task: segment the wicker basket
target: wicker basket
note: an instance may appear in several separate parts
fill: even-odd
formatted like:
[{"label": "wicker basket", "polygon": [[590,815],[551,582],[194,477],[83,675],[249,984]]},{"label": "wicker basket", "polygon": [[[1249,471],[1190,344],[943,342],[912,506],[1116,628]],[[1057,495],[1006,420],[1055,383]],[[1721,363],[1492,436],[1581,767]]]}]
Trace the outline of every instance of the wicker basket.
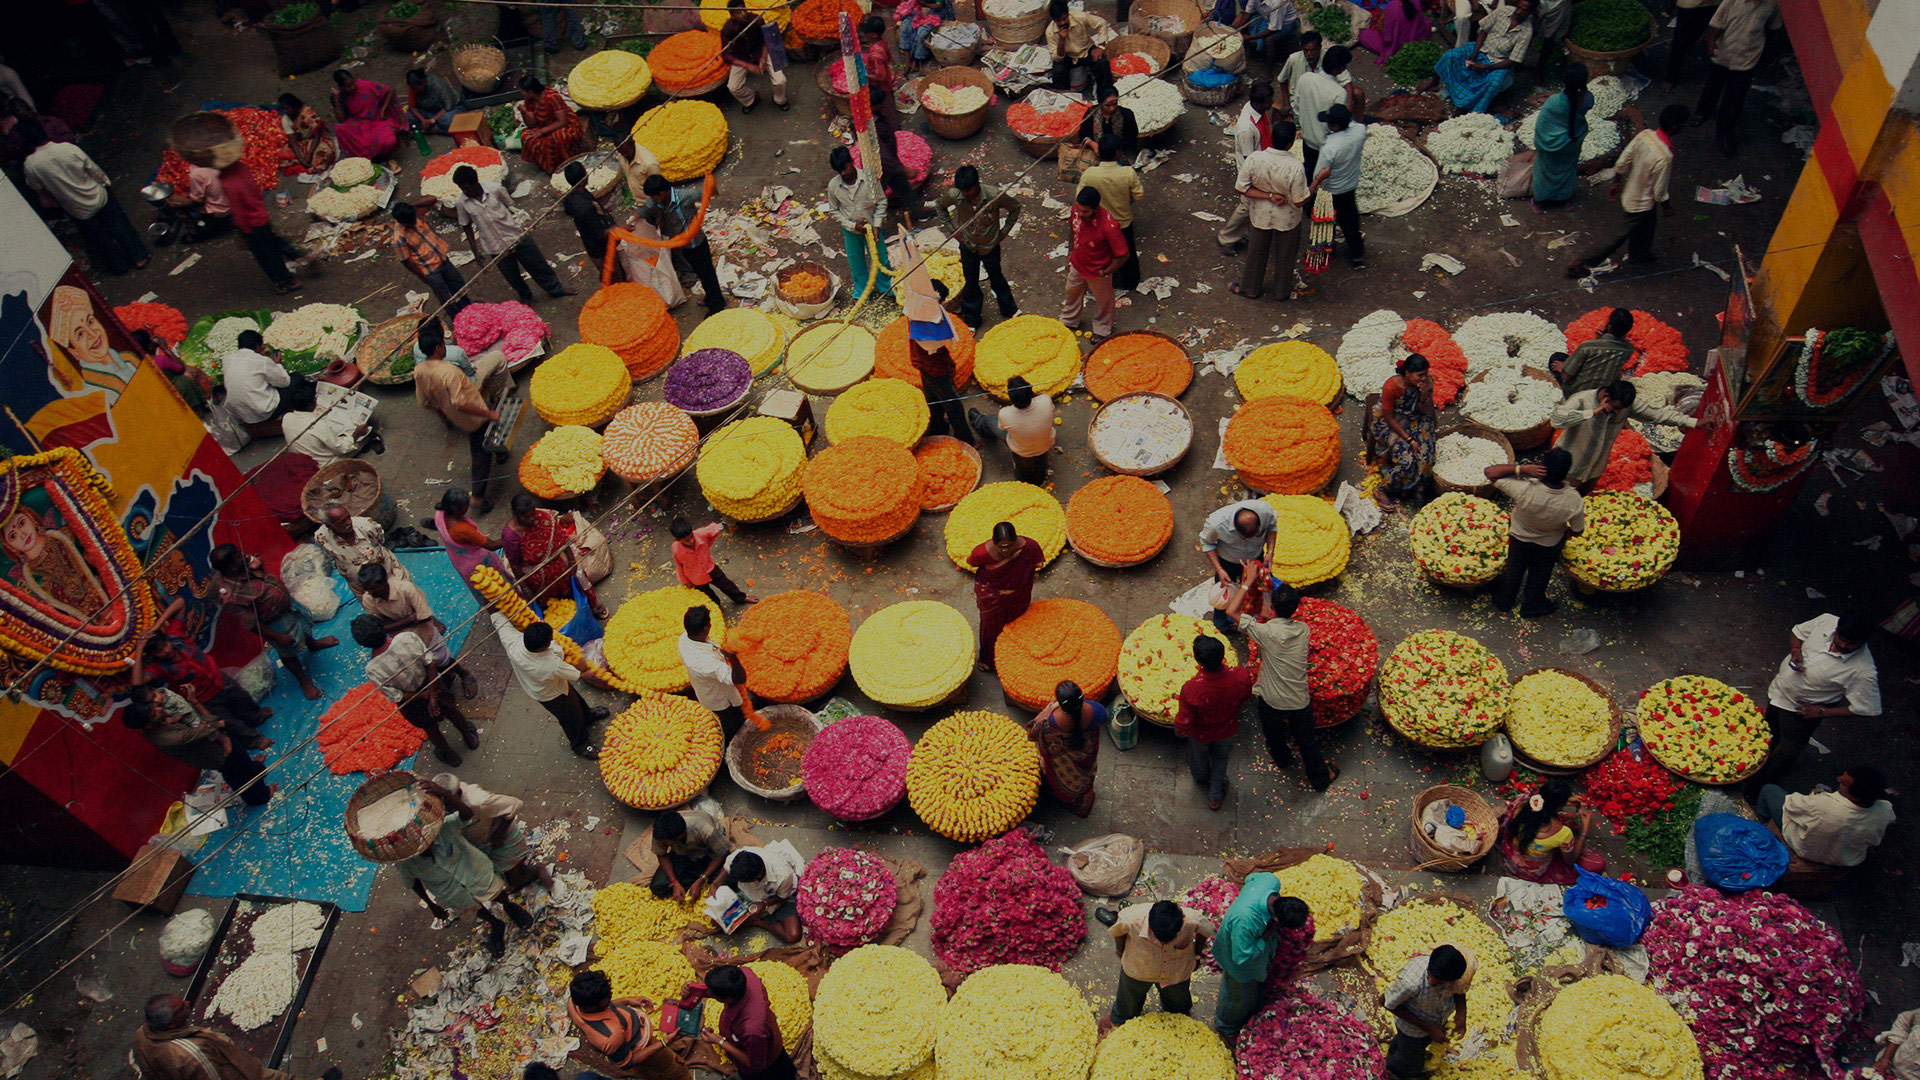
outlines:
[{"label": "wicker basket", "polygon": [[[804,261],[793,264],[778,271],[776,275],[778,298],[794,305],[813,305],[825,303],[831,296],[834,288],[834,277],[823,265],[810,261]],[[803,295],[794,295],[787,290],[788,280],[803,272],[812,274],[821,278],[822,284]]]},{"label": "wicker basket", "polygon": [[[344,826],[352,847],[363,857],[374,862],[391,863],[415,856],[426,850],[436,838],[444,821],[445,809],[441,801],[420,787],[420,778],[410,771],[394,770],[369,779],[351,795],[344,813]],[[377,835],[365,835],[360,824],[361,813],[382,799],[400,792],[411,792],[414,797],[413,814],[405,824]]]},{"label": "wicker basket", "polygon": [[[1550,419],[1544,419],[1537,424],[1517,431],[1502,432],[1509,444],[1510,449],[1517,453],[1524,453],[1546,445],[1552,430]],[[1554,381],[1551,375],[1528,367],[1521,373],[1527,377],[1551,383]],[[1468,380],[1468,386],[1476,385],[1485,379],[1489,372],[1482,372]]]},{"label": "wicker basket", "polygon": [[471,44],[454,52],[451,63],[457,81],[468,91],[475,94],[487,94],[493,92],[505,67],[505,54],[497,47],[481,44]]},{"label": "wicker basket", "polygon": [[359,459],[348,458],[337,461],[323,467],[308,480],[302,491],[301,502],[303,515],[317,524],[323,522],[326,508],[333,505],[343,505],[352,516],[366,516],[381,500],[382,484],[378,471],[371,465]]},{"label": "wicker basket", "polygon": [[1070,526],[1066,530],[1066,537],[1069,547],[1082,559],[1095,566],[1112,569],[1125,569],[1141,565],[1157,557],[1164,549],[1171,536],[1158,547],[1141,558],[1127,562],[1123,562],[1100,559],[1088,553],[1077,539]]},{"label": "wicker basket", "polygon": [[1652,42],[1654,31],[1650,24],[1648,38],[1638,45],[1623,50],[1595,51],[1580,47],[1568,39],[1563,42],[1567,54],[1573,59],[1585,64],[1593,77],[1624,74],[1630,66],[1633,59]]},{"label": "wicker basket", "polygon": [[[1130,32],[1155,37],[1168,45],[1172,59],[1184,58],[1194,32],[1205,22],[1200,7],[1191,0],[1138,0],[1129,8],[1128,27]],[[1177,30],[1154,29],[1153,22],[1156,16],[1164,18],[1177,18],[1181,27]]]},{"label": "wicker basket", "polygon": [[1208,108],[1223,106],[1236,99],[1245,90],[1246,80],[1244,76],[1236,76],[1232,81],[1217,87],[1197,87],[1190,80],[1190,74],[1183,74],[1176,83],[1182,94],[1189,103]]},{"label": "wicker basket", "polygon": [[978,133],[985,124],[996,90],[994,83],[981,71],[968,67],[948,67],[927,75],[922,84],[922,94],[928,86],[938,85],[953,89],[971,86],[981,89],[986,95],[986,100],[979,107],[962,114],[944,114],[922,106],[928,128],[933,134],[952,140],[966,139]]},{"label": "wicker basket", "polygon": [[[1154,391],[1138,391],[1121,395],[1101,405],[1095,412],[1089,422],[1087,433],[1088,447],[1099,464],[1111,472],[1118,474],[1141,477],[1152,477],[1166,472],[1177,466],[1191,448],[1193,429],[1191,416],[1176,399]],[[1112,407],[1135,398],[1156,398],[1170,403],[1184,415],[1188,415],[1188,438],[1184,447],[1163,464],[1148,468],[1140,468],[1121,466],[1105,458],[1093,445],[1093,432],[1102,414]]]},{"label": "wicker basket", "polygon": [[170,133],[170,145],[180,157],[194,165],[222,169],[240,160],[245,150],[244,140],[227,116],[216,112],[195,112],[179,118],[173,123]]},{"label": "wicker basket", "polygon": [[986,22],[993,41],[997,47],[1009,49],[1043,40],[1049,19],[1047,4],[1042,4],[1038,10],[1023,16],[1008,18],[986,14]]},{"label": "wicker basket", "polygon": [[1622,713],[1609,690],[1599,682],[1581,673],[1561,667],[1544,666],[1530,669],[1514,680],[1516,684],[1529,675],[1544,672],[1554,672],[1581,682],[1607,702],[1610,715],[1610,735],[1599,752],[1585,761],[1574,764],[1549,764],[1538,756],[1526,751],[1511,728],[1506,731],[1516,756],[1534,771],[1549,775],[1571,775],[1596,765],[1614,751],[1623,728]]},{"label": "wicker basket", "polygon": [[944,67],[968,67],[979,57],[979,43],[957,48],[940,45],[931,35],[926,42],[930,55],[935,62]]},{"label": "wicker basket", "polygon": [[[975,467],[975,475],[973,487],[968,493],[977,488],[983,475],[983,464],[980,454],[974,446],[951,436],[926,436],[915,447],[916,451],[938,441],[951,442],[960,447],[965,455],[971,459]],[[934,507],[923,507],[923,513],[942,513],[950,511],[957,506],[959,499],[954,502]]]},{"label": "wicker basket", "polygon": [[822,94],[828,101],[836,115],[851,117],[852,113],[849,94],[839,91],[834,88],[831,76],[833,68],[842,61],[842,53],[836,51],[821,58],[814,66],[816,83]]},{"label": "wicker basket", "polygon": [[[1233,74],[1243,74],[1246,66],[1244,39],[1240,31],[1223,23],[1207,21],[1193,33],[1183,65],[1187,71],[1203,70],[1208,67],[1218,67]],[[1226,44],[1220,49],[1210,49],[1210,42],[1226,38]]]},{"label": "wicker basket", "polygon": [[749,721],[742,727],[728,744],[725,755],[726,766],[733,781],[748,792],[773,801],[786,802],[797,800],[805,795],[804,782],[797,779],[791,786],[780,789],[765,789],[753,783],[745,772],[745,761],[763,742],[775,735],[788,734],[800,739],[802,752],[825,725],[810,711],[798,705],[786,704],[772,704],[757,707],[757,713],[771,725],[765,732]]},{"label": "wicker basket", "polygon": [[[1410,830],[1414,854],[1421,860],[1418,868],[1439,872],[1463,872],[1491,852],[1498,841],[1499,813],[1479,794],[1467,788],[1449,784],[1432,787],[1419,794],[1413,804]],[[1458,855],[1438,847],[1425,834],[1421,824],[1422,815],[1429,804],[1443,799],[1462,807],[1469,822],[1477,827],[1481,834],[1481,843],[1473,855]]]},{"label": "wicker basket", "polygon": [[[1464,421],[1440,431],[1436,437],[1436,441],[1449,435],[1460,434],[1493,442],[1504,450],[1506,464],[1513,464],[1517,461],[1512,445],[1505,435],[1489,427],[1468,421]],[[1434,474],[1432,479],[1439,493],[1461,492],[1489,497],[1493,490],[1492,482],[1486,481],[1469,487],[1449,482]]]},{"label": "wicker basket", "polygon": [[1140,54],[1146,56],[1151,65],[1148,75],[1157,76],[1166,70],[1171,62],[1171,50],[1167,42],[1160,38],[1140,33],[1129,33],[1112,38],[1104,47],[1109,61],[1128,54]]}]

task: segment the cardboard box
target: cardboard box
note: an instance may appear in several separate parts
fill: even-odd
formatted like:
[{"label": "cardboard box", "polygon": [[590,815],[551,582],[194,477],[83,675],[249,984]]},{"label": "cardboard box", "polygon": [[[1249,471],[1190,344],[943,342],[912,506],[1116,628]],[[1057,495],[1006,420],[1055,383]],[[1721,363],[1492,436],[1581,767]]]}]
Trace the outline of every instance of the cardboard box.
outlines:
[{"label": "cardboard box", "polygon": [[494,146],[494,138],[486,119],[485,114],[482,110],[457,114],[450,123],[449,134],[453,137],[455,148],[471,145],[476,145],[490,148]]},{"label": "cardboard box", "polygon": [[195,868],[193,862],[178,850],[144,844],[135,855],[133,871],[123,877],[113,895],[117,899],[164,914],[171,914],[180,903]]}]

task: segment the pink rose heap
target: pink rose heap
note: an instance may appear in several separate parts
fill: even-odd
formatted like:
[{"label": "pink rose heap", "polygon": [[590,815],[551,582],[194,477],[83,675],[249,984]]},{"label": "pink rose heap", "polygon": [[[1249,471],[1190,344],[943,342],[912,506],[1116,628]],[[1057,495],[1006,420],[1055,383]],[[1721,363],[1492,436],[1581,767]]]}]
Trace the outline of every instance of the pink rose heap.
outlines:
[{"label": "pink rose heap", "polygon": [[1651,964],[1651,984],[1689,1022],[1698,1040],[1709,1080],[1811,1080],[1840,1073],[1834,1051],[1841,1042],[1858,1035],[1866,994],[1839,935],[1792,899],[1761,891],[1728,896],[1706,887],[1691,887],[1653,904],[1653,919],[1643,937]]},{"label": "pink rose heap", "polygon": [[[1239,887],[1223,877],[1216,875],[1206,878],[1192,887],[1178,899],[1178,903],[1200,912],[1217,926],[1238,893]],[[1205,969],[1218,972],[1219,966],[1211,954],[1212,938],[1207,938],[1198,956]]]},{"label": "pink rose heap", "polygon": [[1024,829],[1016,829],[954,858],[935,889],[932,920],[933,948],[938,958],[963,975],[995,964],[1030,964],[1056,971],[1076,952],[1088,929],[1080,903],[1080,889],[1066,868],[1050,864],[1044,851]]},{"label": "pink rose heap", "polygon": [[905,795],[907,769],[913,746],[897,726],[876,715],[849,717],[832,724],[819,733],[803,753],[802,775],[809,798],[821,809],[842,821],[865,821],[890,811]]},{"label": "pink rose heap", "polygon": [[517,363],[532,354],[549,332],[548,324],[527,306],[517,302],[470,304],[455,316],[453,326],[455,343],[472,358],[498,343],[509,363]]},{"label": "pink rose heap", "polygon": [[1270,997],[1285,992],[1294,981],[1313,941],[1315,932],[1314,920],[1310,914],[1301,928],[1280,930],[1265,986],[1265,993]]},{"label": "pink rose heap", "polygon": [[1373,1080],[1383,1074],[1384,1058],[1369,1023],[1298,987],[1291,987],[1276,995],[1270,992],[1265,1005],[1241,1031],[1234,1053],[1241,1077],[1298,1080]]},{"label": "pink rose heap", "polygon": [[854,848],[828,848],[805,868],[798,886],[797,903],[801,919],[810,937],[836,952],[870,942],[887,925],[896,907],[896,881],[882,859]]}]

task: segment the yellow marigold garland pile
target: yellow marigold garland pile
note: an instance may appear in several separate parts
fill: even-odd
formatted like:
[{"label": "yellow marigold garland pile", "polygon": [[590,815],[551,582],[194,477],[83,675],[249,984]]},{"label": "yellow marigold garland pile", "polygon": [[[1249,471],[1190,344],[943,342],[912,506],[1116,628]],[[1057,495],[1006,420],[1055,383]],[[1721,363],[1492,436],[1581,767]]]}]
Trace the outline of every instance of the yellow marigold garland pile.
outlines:
[{"label": "yellow marigold garland pile", "polygon": [[1235,1080],[1237,1073],[1233,1056],[1219,1037],[1204,1022],[1184,1014],[1158,1012],[1143,1014],[1114,1029],[1099,1044],[1090,1080]]},{"label": "yellow marigold garland pile", "polygon": [[1602,974],[1586,977],[1559,991],[1538,1019],[1534,1042],[1543,1080],[1701,1080],[1705,1073],[1701,1055],[1694,1033],[1670,1004],[1651,988],[1618,974]]},{"label": "yellow marigold garland pile", "polygon": [[974,570],[965,561],[977,545],[989,540],[996,523],[1006,520],[1014,525],[1020,536],[1033,539],[1040,545],[1046,563],[1050,563],[1065,546],[1066,515],[1058,500],[1045,490],[1030,484],[1009,481],[983,485],[962,498],[950,513],[945,529],[946,552],[957,566],[970,573]]},{"label": "yellow marigold garland pile", "polygon": [[1509,514],[1486,498],[1459,492],[1451,492],[1440,495],[1417,512],[1410,527],[1410,541],[1415,562],[1422,572],[1439,583],[1460,587],[1480,586],[1499,578],[1505,567],[1509,536]]},{"label": "yellow marigold garland pile", "polygon": [[1149,560],[1160,552],[1173,535],[1174,519],[1170,499],[1152,483],[1136,476],[1119,475],[1097,478],[1082,486],[1070,497],[1065,510],[1066,528],[1076,549],[1093,559],[1108,563],[1135,564]]},{"label": "yellow marigold garland pile", "polygon": [[689,689],[687,672],[678,655],[677,640],[682,633],[685,612],[695,606],[706,606],[712,617],[711,641],[725,643],[726,621],[718,605],[701,590],[675,585],[643,592],[624,601],[605,627],[604,651],[608,664],[615,672],[635,684],[656,691],[671,693]]},{"label": "yellow marigold garland pile", "polygon": [[830,442],[839,443],[858,436],[878,436],[910,450],[925,436],[931,415],[924,395],[916,386],[898,379],[874,378],[858,384],[838,395],[828,407],[824,421],[824,430]]},{"label": "yellow marigold garland pile", "polygon": [[[650,109],[638,119],[630,132],[634,142],[649,149],[659,160],[663,176],[670,182],[678,183],[703,177],[716,168],[726,154],[729,134],[727,122],[719,108],[708,102],[695,99],[678,99]],[[676,89],[667,85],[666,72],[656,70],[656,76],[664,89]],[[725,71],[724,66],[712,69],[716,77]]]},{"label": "yellow marigold garland pile", "polygon": [[813,520],[828,537],[850,544],[877,544],[894,539],[910,528],[919,516],[923,483],[917,461],[907,449],[895,442],[873,435],[861,435],[838,440],[805,464],[801,487]]},{"label": "yellow marigold garland pile", "polygon": [[1230,420],[1222,442],[1225,457],[1248,485],[1260,491],[1281,494],[1300,494],[1315,491],[1333,478],[1340,456],[1338,423],[1323,405],[1297,398],[1275,395],[1242,405]]},{"label": "yellow marigold garland pile", "polygon": [[1561,555],[1569,574],[1581,583],[1607,591],[1629,591],[1655,583],[1672,567],[1679,549],[1680,531],[1674,516],[1661,504],[1631,492],[1599,491],[1585,498],[1586,529],[1580,534],[1569,536]]},{"label": "yellow marigold garland pile", "polygon": [[1276,396],[1288,396],[1329,407],[1342,390],[1341,376],[1334,357],[1318,346],[1306,341],[1284,341],[1259,347],[1243,359],[1234,372],[1236,385],[1245,400],[1250,401]]},{"label": "yellow marigold garland pile", "polygon": [[1364,879],[1353,863],[1324,854],[1315,854],[1304,862],[1277,872],[1283,895],[1296,897],[1307,903],[1312,913],[1316,941],[1331,941],[1360,926],[1364,909],[1363,899]]},{"label": "yellow marigold garland pile", "polygon": [[789,1053],[796,1051],[801,1040],[811,1026],[813,1009],[810,988],[806,977],[790,964],[775,960],[756,960],[744,966],[759,977],[766,991],[782,1037],[782,1043]]},{"label": "yellow marigold garland pile", "polygon": [[1235,646],[1207,620],[1179,614],[1163,614],[1150,617],[1128,635],[1122,644],[1117,665],[1117,677],[1120,689],[1137,710],[1169,724],[1177,710],[1177,697],[1182,685],[1199,671],[1193,656],[1194,637],[1203,634],[1221,641],[1226,647],[1225,664],[1231,668],[1240,664]]},{"label": "yellow marigold garland pile", "polygon": [[698,901],[690,896],[686,903],[654,897],[649,887],[639,882],[629,881],[609,885],[594,891],[591,900],[594,915],[595,951],[603,955],[637,941],[674,942],[688,928],[711,930],[716,926],[703,912]]},{"label": "yellow marigold garland pile", "polygon": [[1036,806],[1039,788],[1039,753],[1023,727],[1004,717],[981,710],[955,713],[931,727],[915,744],[907,771],[907,793],[914,812],[936,833],[961,842],[977,842],[1002,834],[1020,822]]},{"label": "yellow marigold garland pile", "polygon": [[1116,677],[1121,635],[1111,619],[1099,608],[1082,600],[1063,598],[1036,599],[1022,615],[1006,625],[994,646],[995,669],[1007,697],[1024,707],[1037,711],[1053,700],[1055,686],[1064,679],[1077,682],[1088,700],[1098,701],[1104,697]]},{"label": "yellow marigold garland pile", "polygon": [[746,610],[728,637],[728,644],[735,652],[747,674],[747,689],[758,700],[798,704],[819,697],[836,685],[847,670],[852,634],[851,620],[845,608],[826,594],[796,589],[768,597]]},{"label": "yellow marigold garland pile", "polygon": [[958,987],[942,1015],[936,1047],[936,1060],[941,1080],[1086,1080],[1095,1052],[1097,1026],[1093,1010],[1077,988],[1060,975],[1043,967],[1025,964],[1000,964],[974,971]]},{"label": "yellow marigold garland pile", "polygon": [[756,377],[771,369],[779,360],[786,346],[786,333],[771,315],[753,308],[735,307],[709,315],[688,335],[680,353],[684,356],[707,348],[721,348],[737,353],[746,359]]},{"label": "yellow marigold garland pile", "polygon": [[722,731],[718,716],[690,699],[664,694],[646,694],[609,722],[602,740],[599,765],[605,787],[619,802],[641,809],[661,810],[690,800],[711,782],[721,763]]},{"label": "yellow marigold garland pile", "polygon": [[1563,672],[1547,669],[1526,674],[1513,686],[1511,711],[1505,725],[1516,749],[1533,760],[1549,766],[1578,767],[1592,761],[1613,744],[1612,704],[1586,683]]},{"label": "yellow marigold garland pile", "polygon": [[549,430],[523,455],[519,468],[520,479],[530,492],[543,498],[556,499],[588,492],[596,486],[605,472],[601,435],[589,428],[576,425],[566,425]]},{"label": "yellow marigold garland pile", "polygon": [[1272,572],[1276,577],[1298,589],[1337,577],[1344,572],[1351,554],[1351,529],[1329,501],[1312,495],[1269,495],[1264,499],[1276,512],[1277,523]]},{"label": "yellow marigold garland pile", "polygon": [[784,371],[795,386],[810,393],[834,395],[870,376],[874,370],[876,346],[874,334],[860,326],[826,322],[816,324],[801,331],[788,347]]},{"label": "yellow marigold garland pile", "polygon": [[581,61],[569,72],[566,82],[567,91],[575,103],[589,109],[605,109],[622,108],[638,100],[651,87],[652,77],[646,60],[636,54],[618,49],[608,49],[592,54]]},{"label": "yellow marigold garland pile", "polygon": [[849,667],[860,690],[879,704],[924,709],[942,702],[965,684],[973,668],[976,644],[974,631],[958,610],[938,601],[907,601],[884,607],[867,618],[854,633],[850,646]]},{"label": "yellow marigold garland pile", "polygon": [[1452,944],[1469,952],[1479,967],[1467,994],[1467,1020],[1468,1038],[1477,1029],[1485,1032],[1490,1044],[1505,1042],[1506,1022],[1513,1006],[1506,990],[1512,980],[1511,950],[1490,925],[1472,910],[1454,902],[1430,902],[1417,897],[1402,902],[1375,921],[1366,954],[1383,991],[1414,956],[1428,954],[1440,944]]},{"label": "yellow marigold garland pile", "polygon": [[597,427],[603,424],[624,406],[631,394],[632,380],[619,355],[609,348],[584,342],[570,346],[541,363],[535,370],[529,382],[529,398],[540,417],[555,426],[570,425]]},{"label": "yellow marigold garland pile", "polygon": [[1066,390],[1080,370],[1081,356],[1078,342],[1072,331],[1057,319],[1033,314],[1023,314],[997,324],[978,340],[975,351],[975,378],[985,390],[997,398],[1007,400],[1007,383],[1014,375],[1024,375],[1036,394],[1055,394]]},{"label": "yellow marigold garland pile", "polygon": [[1478,746],[1504,723],[1512,703],[1507,671],[1497,656],[1471,638],[1441,629],[1414,633],[1399,644],[1380,667],[1379,698],[1382,712],[1397,732],[1425,746],[1451,748]]},{"label": "yellow marigold garland pile", "polygon": [[819,981],[813,1005],[814,1050],[826,1073],[836,1067],[842,1072],[870,1078],[901,1077],[931,1063],[942,1010],[947,1004],[947,992],[932,965],[917,954],[896,946],[863,945],[837,960]]},{"label": "yellow marigold garland pile", "polygon": [[682,997],[686,983],[696,980],[690,963],[677,945],[656,941],[641,940],[622,946],[605,956],[592,967],[609,975],[615,999],[626,997],[645,997],[657,1004]]},{"label": "yellow marigold garland pile", "polygon": [[800,497],[801,477],[807,458],[798,433],[788,423],[769,417],[754,416],[731,423],[714,432],[700,448],[695,472],[703,494],[717,511],[737,521],[767,520],[784,512]]}]

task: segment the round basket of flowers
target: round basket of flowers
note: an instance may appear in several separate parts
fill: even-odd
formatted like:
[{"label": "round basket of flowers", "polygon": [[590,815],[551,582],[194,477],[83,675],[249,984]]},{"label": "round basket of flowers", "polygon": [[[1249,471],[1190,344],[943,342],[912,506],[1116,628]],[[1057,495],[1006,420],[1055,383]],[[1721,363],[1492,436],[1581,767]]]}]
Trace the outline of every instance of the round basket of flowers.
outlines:
[{"label": "round basket of flowers", "polygon": [[700,444],[699,432],[693,420],[684,411],[662,402],[641,402],[620,410],[604,430],[601,446],[606,465],[617,475],[633,483],[649,483],[674,475],[693,463]]},{"label": "round basket of flowers", "polygon": [[1529,670],[1513,684],[1512,707],[1505,726],[1516,755],[1537,771],[1555,775],[1578,772],[1598,763],[1614,750],[1622,729],[1621,713],[1604,686],[1586,675],[1563,668],[1543,667]]},{"label": "round basket of flowers", "polygon": [[1672,566],[1679,551],[1680,531],[1674,516],[1662,505],[1632,492],[1597,491],[1585,498],[1586,530],[1568,537],[1561,559],[1577,584],[1593,591],[1618,593],[1634,591],[1657,582]]},{"label": "round basket of flowers", "polygon": [[935,707],[962,693],[973,668],[976,646],[974,630],[956,609],[936,601],[906,601],[885,607],[869,616],[854,633],[850,648],[849,667],[860,690],[877,703],[905,711],[921,711]]},{"label": "round basket of flowers", "polygon": [[798,704],[822,697],[837,685],[847,670],[852,631],[850,616],[842,605],[822,592],[795,590],[768,596],[747,609],[726,639],[747,674],[746,688],[758,700]]},{"label": "round basket of flowers", "polygon": [[966,562],[977,546],[990,540],[995,525],[1003,521],[1012,523],[1020,536],[1036,541],[1042,549],[1044,564],[1051,563],[1066,546],[1066,514],[1059,501],[1042,487],[1014,481],[985,484],[963,497],[950,513],[945,528],[947,554],[957,566],[970,574],[975,569]]},{"label": "round basket of flowers", "polygon": [[1416,565],[1429,580],[1449,587],[1473,589],[1496,580],[1504,570],[1508,548],[1509,515],[1488,499],[1456,491],[1441,495],[1419,510],[1410,527],[1410,541]]},{"label": "round basket of flowers", "polygon": [[1330,407],[1340,397],[1342,386],[1340,371],[1333,356],[1318,346],[1306,341],[1283,341],[1262,346],[1247,355],[1234,370],[1235,385],[1247,402],[1278,396],[1292,397]]},{"label": "round basket of flowers", "polygon": [[583,342],[571,346],[538,364],[529,382],[529,398],[540,418],[555,426],[574,425],[595,428],[605,425],[627,402],[632,392],[632,382],[626,365],[614,351],[606,347]]},{"label": "round basket of flowers", "polygon": [[1676,774],[1700,784],[1722,786],[1740,782],[1754,774],[1765,761],[1771,745],[1771,731],[1755,701],[1721,681],[1697,675],[1681,675],[1658,682],[1641,694],[1635,722],[1647,749],[1656,761]]},{"label": "round basket of flowers", "polygon": [[870,376],[874,371],[876,346],[873,333],[855,324],[833,321],[817,323],[803,330],[788,347],[784,370],[795,386],[809,393],[826,395],[842,393]]},{"label": "round basket of flowers", "polygon": [[687,802],[707,786],[719,770],[722,754],[722,731],[718,716],[689,699],[663,694],[647,694],[609,721],[602,740],[599,766],[607,791],[622,803],[642,810],[662,810]]},{"label": "round basket of flowers", "polygon": [[754,377],[764,374],[778,363],[787,344],[787,336],[772,314],[751,308],[737,307],[723,310],[707,316],[687,337],[682,356],[709,349],[723,349],[737,353],[746,359]]},{"label": "round basket of flowers", "polygon": [[719,512],[737,522],[752,523],[776,519],[791,511],[802,499],[801,479],[807,459],[798,432],[790,425],[773,417],[754,416],[732,422],[714,432],[700,448],[696,461],[696,476],[704,496]]},{"label": "round basket of flowers", "polygon": [[895,541],[911,530],[921,511],[921,482],[919,465],[910,452],[895,442],[871,434],[841,440],[817,453],[803,468],[801,488],[814,523],[832,540],[855,547],[876,548]]},{"label": "round basket of flowers", "polygon": [[950,511],[968,494],[977,488],[983,469],[981,457],[974,447],[951,436],[928,436],[919,442],[913,452],[920,469],[922,482],[921,508],[926,512],[941,513]]},{"label": "round basket of flowers", "polygon": [[1174,522],[1171,501],[1153,484],[1137,476],[1119,475],[1095,479],[1079,488],[1067,502],[1065,527],[1068,543],[1080,557],[1097,566],[1116,569],[1137,566],[1156,557],[1172,537]]},{"label": "round basket of flowers", "polygon": [[887,378],[871,378],[850,388],[836,397],[828,407],[823,426],[829,442],[839,443],[858,437],[878,437],[909,450],[918,444],[928,429],[931,413],[923,393],[915,386],[902,380]]},{"label": "round basket of flowers", "polygon": [[[1225,664],[1231,668],[1239,665],[1238,653],[1233,645],[1210,621],[1175,613],[1151,616],[1125,637],[1116,663],[1118,687],[1137,713],[1155,724],[1172,727],[1181,687],[1199,671],[1193,655],[1195,637],[1203,635],[1215,638],[1225,646]],[[1257,658],[1250,655],[1249,663],[1257,663]]]},{"label": "round basket of flowers", "polygon": [[[1095,1054],[1097,1023],[1080,990],[1060,975],[1030,962],[1013,962],[984,967],[972,973],[960,984],[942,1017],[935,1056],[942,1076],[955,1080],[1047,1080],[1054,1077],[1086,1078]],[[1073,905],[1074,919],[1085,933],[1076,897]],[[1005,1017],[1023,1016],[1028,1023],[1008,1026]],[[982,1031],[995,1031],[994,1038],[980,1038]]]},{"label": "round basket of flowers", "polygon": [[1057,319],[1024,313],[997,324],[978,340],[975,351],[974,377],[988,393],[1002,401],[1007,401],[1007,384],[1014,375],[1024,376],[1036,394],[1052,395],[1066,390],[1081,369],[1080,347],[1074,332]]},{"label": "round basket of flowers", "polygon": [[1006,625],[994,645],[995,670],[1008,701],[1035,712],[1053,701],[1056,686],[1067,679],[1076,683],[1088,700],[1101,701],[1115,681],[1121,636],[1111,619],[1096,606],[1078,599],[1050,598],[1033,601],[1026,612]]},{"label": "round basket of flowers", "polygon": [[528,491],[541,498],[555,500],[579,496],[593,490],[606,471],[600,434],[587,427],[568,425],[550,429],[523,454],[518,469],[519,478]]},{"label": "round basket of flowers", "polygon": [[1192,382],[1193,366],[1186,350],[1177,340],[1155,331],[1134,331],[1114,335],[1098,346],[1087,358],[1084,375],[1086,387],[1096,400],[1105,403],[1128,394],[1146,391],[1177,398]]},{"label": "round basket of flowers", "polygon": [[733,351],[717,348],[707,348],[688,353],[669,367],[662,385],[662,397],[668,403],[697,418],[716,416],[734,409],[744,401],[752,385],[753,373],[746,358]]},{"label": "round basket of flowers", "polygon": [[651,590],[626,599],[606,624],[603,647],[606,661],[614,673],[638,686],[663,693],[677,693],[690,687],[689,677],[677,651],[677,642],[682,633],[685,614],[695,606],[706,607],[712,619],[711,641],[726,641],[726,620],[719,606],[701,590],[675,585]]},{"label": "round basket of flowers", "polygon": [[906,774],[913,746],[896,724],[877,716],[865,715],[846,718],[827,726],[808,747],[801,762],[808,798],[824,811],[841,821],[868,821],[889,813],[906,795]]},{"label": "round basket of flowers", "polygon": [[1457,749],[1477,746],[1501,727],[1511,709],[1511,691],[1506,670],[1497,656],[1470,637],[1443,630],[1418,631],[1401,642],[1380,666],[1380,709],[1393,729],[1411,742],[1428,749]]},{"label": "round basket of flowers", "polygon": [[907,796],[916,814],[936,833],[961,842],[977,842],[1001,835],[1025,818],[1037,804],[1040,778],[1039,752],[1023,727],[1002,716],[982,711],[961,711],[938,722],[917,740],[907,771]]}]

